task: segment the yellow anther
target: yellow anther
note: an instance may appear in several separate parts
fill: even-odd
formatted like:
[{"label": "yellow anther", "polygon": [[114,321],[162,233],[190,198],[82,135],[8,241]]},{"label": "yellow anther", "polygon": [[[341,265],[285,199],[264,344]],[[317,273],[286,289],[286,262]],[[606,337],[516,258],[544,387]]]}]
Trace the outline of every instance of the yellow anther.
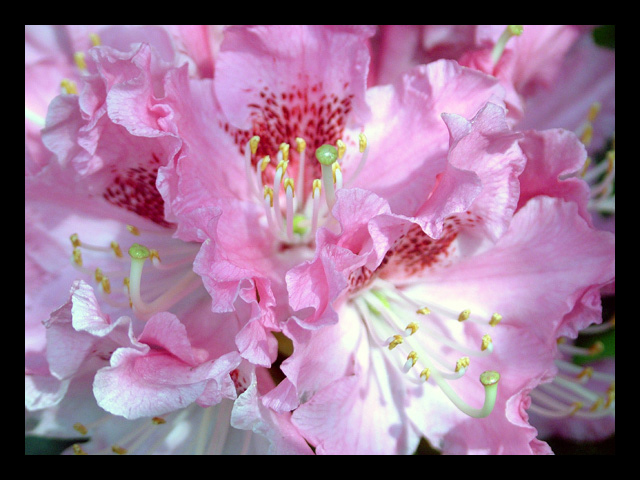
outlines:
[{"label": "yellow anther", "polygon": [[426,315],[430,314],[431,313],[430,309],[426,307],[422,307],[416,311],[417,314]]},{"label": "yellow anther", "polygon": [[602,353],[604,350],[604,344],[600,341],[595,341],[588,349],[588,353],[592,355],[596,355]]},{"label": "yellow anther", "polygon": [[80,242],[78,234],[75,233],[70,236],[70,239],[73,247],[76,248],[81,246],[81,242]]},{"label": "yellow anther", "polygon": [[292,178],[288,177],[284,180],[284,187],[285,193],[287,192],[287,188],[289,187],[291,188],[292,196],[295,197],[295,190],[294,181]]},{"label": "yellow anther", "polygon": [[273,207],[273,201],[274,193],[272,188],[268,186],[264,186],[264,196],[263,198],[267,199],[267,195],[270,199],[270,207]]},{"label": "yellow anther", "polygon": [[581,177],[584,177],[586,174],[590,165],[591,165],[592,161],[591,157],[587,157],[587,158],[581,171],[580,174]]},{"label": "yellow anther", "polygon": [[419,329],[419,325],[415,322],[411,322],[405,327],[405,331],[410,330],[410,331],[409,335],[413,335]]},{"label": "yellow anther", "polygon": [[260,164],[260,169],[263,173],[265,171],[271,160],[269,155],[266,155],[262,160]]},{"label": "yellow anther", "polygon": [[126,227],[128,231],[132,234],[136,236],[140,236],[140,232],[138,228],[132,225],[127,225]]},{"label": "yellow anther", "polygon": [[60,84],[61,87],[66,94],[78,94],[77,84],[73,81],[68,79],[63,79]]},{"label": "yellow anther", "polygon": [[411,361],[411,367],[415,366],[415,363],[416,365],[418,359],[418,355],[415,351],[411,351],[407,357],[407,361]]},{"label": "yellow anther", "polygon": [[565,337],[559,337],[556,341],[556,342],[558,345],[565,344],[567,340],[566,339]]},{"label": "yellow anther", "polygon": [[100,282],[101,285],[103,290],[105,293],[109,294],[111,293],[111,289],[110,282],[109,278],[105,276],[104,275]]},{"label": "yellow anther", "polygon": [[89,35],[92,46],[96,47],[101,45],[101,40],[98,34],[94,33],[89,34]]},{"label": "yellow anther", "polygon": [[281,169],[282,171],[281,175],[282,175],[281,181],[283,180],[288,166],[288,161],[283,160],[278,163],[276,170]]},{"label": "yellow anther", "polygon": [[603,405],[604,401],[605,400],[601,397],[599,397],[592,405],[589,409],[589,411],[593,412],[597,410]]},{"label": "yellow anther", "polygon": [[403,337],[400,335],[395,335],[392,337],[393,339],[389,344],[388,348],[390,349],[388,350],[392,350],[395,348],[399,345],[403,343]]},{"label": "yellow anther", "polygon": [[615,391],[608,391],[606,395],[606,397],[605,408],[609,408],[614,400],[615,400]]},{"label": "yellow anther", "polygon": [[75,423],[73,426],[74,430],[75,430],[82,434],[82,435],[86,435],[88,432],[88,430],[83,424],[79,423]]},{"label": "yellow anther", "polygon": [[296,151],[297,149],[298,153],[302,153],[305,150],[306,146],[306,142],[303,138],[299,137],[296,137],[295,142],[296,140]]},{"label": "yellow anther", "polygon": [[593,367],[587,366],[577,375],[577,378],[581,380],[586,377],[588,379],[590,379],[593,375],[594,371]]},{"label": "yellow anther", "polygon": [[74,53],[74,60],[78,68],[83,71],[86,70],[87,66],[85,59],[85,54],[82,52],[78,52]]},{"label": "yellow anther", "polygon": [[607,167],[607,171],[608,175],[612,171],[615,164],[615,150],[612,150],[608,151],[606,156],[608,164]]},{"label": "yellow anther", "polygon": [[500,323],[502,319],[502,315],[498,314],[499,313],[494,313],[491,318],[490,322],[488,323],[493,327],[494,327]]},{"label": "yellow anther", "polygon": [[338,152],[338,159],[342,159],[346,150],[346,144],[340,139],[338,139],[336,143],[336,145]]},{"label": "yellow anther", "polygon": [[458,321],[461,322],[462,322],[468,319],[469,318],[471,313],[469,309],[465,309],[459,314]]},{"label": "yellow anther", "polygon": [[123,257],[123,254],[121,249],[118,243],[114,241],[113,240],[110,244],[111,249],[113,250],[116,257],[121,258]]},{"label": "yellow anther", "polygon": [[430,369],[428,368],[424,368],[420,374],[420,378],[424,379],[425,383],[430,377]]},{"label": "yellow anther", "polygon": [[82,266],[83,264],[81,252],[79,248],[74,248],[73,251],[73,260],[78,266]]},{"label": "yellow anther", "polygon": [[[314,179],[312,185],[312,198],[314,198],[318,195],[320,194],[321,190],[322,183],[320,179]],[[317,194],[316,193],[317,190]]]},{"label": "yellow anther", "polygon": [[253,136],[249,141],[251,153],[255,156],[260,138],[259,136]]},{"label": "yellow anther", "polygon": [[602,106],[599,102],[595,102],[590,106],[587,118],[589,122],[594,122],[597,116],[601,110]]},{"label": "yellow anther", "polygon": [[166,420],[161,417],[153,417],[152,420],[151,420],[154,425],[158,425],[165,424],[166,422]]},{"label": "yellow anther", "polygon": [[85,452],[79,444],[73,444],[72,447],[73,451],[75,455],[87,455],[89,454]]},{"label": "yellow anther", "polygon": [[153,249],[150,250],[150,255],[149,259],[152,260],[155,258],[159,261],[161,261],[160,256],[159,258],[159,253],[157,250]]},{"label": "yellow anther", "polygon": [[290,145],[286,143],[282,143],[281,145],[280,143],[279,150],[283,152],[282,153],[283,161],[287,162],[289,157],[289,153]]},{"label": "yellow anther", "polygon": [[127,287],[128,290],[130,286],[130,281],[129,277],[124,277],[123,281],[123,285]]},{"label": "yellow anther", "polygon": [[459,372],[462,369],[466,368],[470,365],[470,361],[469,357],[461,357],[456,363],[455,372]]},{"label": "yellow anther", "polygon": [[103,274],[101,269],[100,268],[96,268],[94,275],[95,281],[98,283],[100,283],[104,277],[104,274]]},{"label": "yellow anther", "polygon": [[594,129],[592,123],[591,125],[590,123],[585,125],[584,131],[581,136],[580,139],[583,144],[587,146],[591,143],[593,137],[593,133]]},{"label": "yellow anther", "polygon": [[572,409],[569,415],[573,415],[583,408],[583,403],[578,401],[571,404]]},{"label": "yellow anther", "polygon": [[360,134],[359,135],[359,152],[362,153],[364,152],[367,146],[367,140],[366,136],[362,133]]},{"label": "yellow anther", "polygon": [[336,181],[336,170],[342,171],[341,170],[340,165],[338,162],[334,162],[332,165],[333,181],[335,185]]},{"label": "yellow anther", "polygon": [[492,341],[491,337],[487,334],[485,334],[482,338],[481,350],[484,351],[491,347],[492,343]]},{"label": "yellow anther", "polygon": [[112,445],[112,447],[111,448],[114,453],[121,455],[127,454],[128,451],[124,448],[117,445]]}]

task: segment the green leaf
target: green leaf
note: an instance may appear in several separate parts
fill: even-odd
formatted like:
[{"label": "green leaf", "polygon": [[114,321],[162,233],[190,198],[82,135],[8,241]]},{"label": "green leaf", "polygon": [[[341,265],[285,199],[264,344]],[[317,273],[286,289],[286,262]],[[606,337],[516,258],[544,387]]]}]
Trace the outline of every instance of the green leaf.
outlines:
[{"label": "green leaf", "polygon": [[615,25],[600,25],[602,26],[595,27],[593,31],[593,37],[596,44],[602,47],[613,49],[615,49]]}]

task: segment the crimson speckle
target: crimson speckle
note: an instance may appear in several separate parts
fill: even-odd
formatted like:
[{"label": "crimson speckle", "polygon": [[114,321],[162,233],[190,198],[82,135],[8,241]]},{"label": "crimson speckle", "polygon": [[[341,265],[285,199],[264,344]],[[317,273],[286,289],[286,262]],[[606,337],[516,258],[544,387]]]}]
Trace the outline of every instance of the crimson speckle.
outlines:
[{"label": "crimson speckle", "polygon": [[157,156],[153,154],[151,162],[128,168],[121,171],[114,171],[114,177],[112,182],[103,193],[103,197],[110,203],[135,213],[154,222],[159,225],[169,228],[174,226],[164,219],[164,202],[155,185],[160,162]]}]

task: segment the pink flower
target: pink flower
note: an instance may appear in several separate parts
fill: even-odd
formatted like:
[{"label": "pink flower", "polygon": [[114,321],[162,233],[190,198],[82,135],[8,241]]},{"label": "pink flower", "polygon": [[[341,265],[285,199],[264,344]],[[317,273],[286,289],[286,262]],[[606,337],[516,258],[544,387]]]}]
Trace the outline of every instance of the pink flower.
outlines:
[{"label": "pink flower", "polygon": [[[586,207],[587,185],[578,180],[559,181],[553,169],[542,176],[528,175],[542,164],[559,160],[578,169],[584,161],[584,150],[574,135],[559,131],[516,135],[508,128],[503,109],[489,103],[469,120],[457,115],[442,115],[452,136],[445,149],[431,155],[393,156],[397,185],[386,177],[371,176],[365,188],[339,191],[333,213],[340,226],[334,232],[320,229],[316,257],[286,274],[291,304],[298,313],[284,328],[294,342],[294,354],[281,365],[288,379],[266,398],[275,405],[294,407],[293,422],[319,453],[411,453],[420,433],[446,453],[540,453],[550,451],[527,421],[528,392],[553,376],[557,332],[570,332],[594,320],[594,315],[583,317],[587,304],[595,315],[597,290],[613,278],[613,239],[592,229]],[[435,183],[424,182],[433,176],[402,176],[404,166],[424,158],[423,168],[442,172]],[[371,152],[366,170],[382,173],[385,157],[377,157]],[[537,135],[554,148],[532,150],[526,140]],[[433,75],[423,91],[432,93],[445,77]],[[383,125],[404,126],[390,116]],[[409,96],[402,89],[394,95],[405,100]],[[390,182],[378,191],[378,182]],[[451,88],[453,81],[441,82]]]},{"label": "pink flower", "polygon": [[[93,442],[81,449],[100,453],[108,442],[120,438],[112,451],[161,452],[197,451],[236,452],[270,448],[277,452],[308,452],[308,446],[294,432],[286,415],[277,415],[250,408],[271,380],[240,356],[235,336],[257,315],[255,307],[242,305],[229,314],[212,313],[212,301],[192,267],[201,244],[174,239],[175,225],[165,215],[164,202],[156,186],[157,169],[178,153],[182,145],[174,133],[160,130],[166,124],[165,85],[174,74],[188,70],[164,29],[124,29],[113,40],[124,49],[101,45],[86,51],[78,76],[79,86],[52,99],[42,137],[45,145],[55,154],[25,179],[25,405],[43,419],[35,431],[41,434],[72,434],[71,426],[76,423],[89,430]],[[261,439],[229,428],[232,421],[259,432]],[[140,33],[153,43],[133,43],[130,49],[127,39]],[[173,426],[156,433],[149,428],[153,423],[169,423]],[[248,391],[242,407],[233,411],[233,401]],[[198,421],[198,443],[186,442]],[[70,409],[79,399],[87,402],[85,410]],[[113,426],[109,420],[117,416],[130,420],[146,418],[146,422],[115,420]],[[241,439],[225,447],[226,437]],[[242,351],[253,348],[244,344]]]},{"label": "pink flower", "polygon": [[[599,291],[614,278],[613,235],[594,230],[588,205],[589,186],[579,177],[586,151],[574,135],[562,130],[513,131],[523,99],[545,80],[522,59],[539,55],[535,40],[518,42],[523,57],[505,50],[501,67],[487,76],[480,53],[472,70],[448,59],[414,67],[391,84],[366,87],[375,28],[360,26],[257,26],[225,28],[222,43],[211,41],[204,28],[159,27],[150,40],[88,49],[77,94],[70,90],[51,101],[42,138],[55,160],[44,159],[26,180],[26,299],[26,374],[26,405],[43,412],[39,432],[50,434],[56,420],[68,426],[78,422],[94,432],[94,444],[76,447],[76,453],[112,446],[140,452],[220,451],[225,440],[227,453],[243,451],[282,453],[315,453],[412,453],[422,435],[445,453],[550,453],[527,419],[531,392],[557,375],[558,337],[571,337],[599,319]],[[276,385],[266,373],[278,354],[277,331],[293,341],[293,353],[280,366],[286,378]],[[71,419],[67,404],[87,399],[86,421]],[[112,415],[132,420],[131,427],[94,428]],[[170,422],[170,432],[159,433],[149,418]],[[191,431],[195,444],[182,442]]]}]

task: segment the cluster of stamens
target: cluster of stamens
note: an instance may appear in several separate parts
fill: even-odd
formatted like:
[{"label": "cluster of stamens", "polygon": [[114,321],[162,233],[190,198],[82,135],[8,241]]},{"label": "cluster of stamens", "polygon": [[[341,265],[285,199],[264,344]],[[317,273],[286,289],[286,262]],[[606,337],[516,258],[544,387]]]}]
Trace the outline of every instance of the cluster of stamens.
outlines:
[{"label": "cluster of stamens", "polygon": [[[559,371],[552,382],[541,385],[531,393],[532,403],[530,407],[531,411],[548,418],[560,418],[573,417],[587,419],[595,419],[615,416],[615,374],[601,371],[590,365],[580,365],[568,359],[571,357],[592,358],[602,353],[604,348],[602,342],[596,341],[586,348],[571,344],[564,337],[558,340],[558,349],[564,354],[562,358],[555,361]],[[615,321],[611,320],[607,323],[589,328],[581,332],[582,335],[601,333],[614,327]]]},{"label": "cluster of stamens", "polygon": [[[158,250],[149,248],[134,242],[128,250],[130,259],[126,259],[118,242],[112,240],[108,246],[94,245],[80,240],[79,234],[75,233],[69,237],[73,248],[71,258],[72,266],[94,280],[103,300],[115,308],[132,308],[140,319],[146,320],[155,313],[168,309],[201,285],[200,279],[192,270],[191,265],[198,249],[187,249],[183,252],[179,252],[176,260],[169,262],[162,261]],[[154,301],[147,303],[142,298],[142,274],[144,263],[149,258],[155,270],[168,272],[168,288],[163,288]],[[95,253],[112,267],[112,271],[99,267],[87,268],[82,251]],[[121,279],[122,294],[118,294],[114,289],[113,278]],[[140,236],[141,232],[137,227],[128,225],[127,229],[133,236]],[[174,279],[173,273],[183,269],[187,268],[180,278]],[[172,254],[169,247],[166,253]]]},{"label": "cluster of stamens", "polygon": [[[366,327],[372,343],[388,351],[393,351],[392,358],[407,379],[413,383],[420,384],[432,380],[457,408],[470,416],[480,418],[488,416],[494,408],[500,375],[494,371],[485,371],[479,377],[485,391],[485,397],[482,407],[475,408],[466,403],[451,387],[448,382],[462,379],[469,370],[472,358],[488,356],[493,352],[494,346],[490,335],[486,334],[480,339],[479,348],[470,348],[438,330],[425,318],[432,314],[432,309],[420,305],[393,286],[386,286],[382,289],[373,288],[359,294],[353,302]],[[495,327],[503,318],[498,314],[493,314],[491,318],[483,320],[472,315],[470,310],[466,309],[457,314],[438,308],[436,315],[441,320],[458,323],[467,322],[474,322]],[[462,354],[453,364],[441,354],[442,347]],[[400,357],[396,359],[397,352],[401,352]]]},{"label": "cluster of stamens", "polygon": [[[305,192],[305,165],[307,161],[306,140],[296,137],[296,150],[298,157],[296,180],[287,174],[290,158],[290,145],[286,143],[281,144],[276,154],[275,171],[272,185],[265,185],[263,181],[263,173],[272,162],[271,156],[267,155],[260,159],[253,158],[258,150],[259,136],[253,136],[245,147],[245,172],[249,189],[264,207],[266,223],[269,231],[280,241],[290,244],[308,243],[313,240],[318,227],[331,217],[331,211],[336,201],[335,192],[344,187],[343,175],[340,160],[345,156],[346,144],[340,139],[334,145],[325,144],[316,149],[315,156],[321,167],[322,175],[311,183],[311,192]],[[368,151],[366,137],[360,133],[359,140],[359,150],[361,157],[358,165],[348,181],[353,181],[360,172],[366,161]]]},{"label": "cluster of stamens", "polygon": [[[581,176],[591,187],[590,192],[589,209],[604,214],[615,214],[615,138],[613,138],[610,147],[599,161],[595,162],[591,157],[588,157],[581,172]],[[593,124],[599,113],[602,107],[599,102],[594,102],[590,107],[586,120],[577,133],[582,143],[588,148],[592,141],[594,128]]]}]

